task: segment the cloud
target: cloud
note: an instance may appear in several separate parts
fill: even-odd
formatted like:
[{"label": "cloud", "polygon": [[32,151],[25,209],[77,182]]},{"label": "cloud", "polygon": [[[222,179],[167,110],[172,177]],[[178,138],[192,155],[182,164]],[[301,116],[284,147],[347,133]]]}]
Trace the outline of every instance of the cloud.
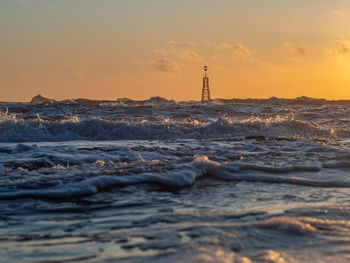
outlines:
[{"label": "cloud", "polygon": [[[252,68],[257,68],[271,70],[280,73],[284,73],[285,69],[276,66],[255,56],[248,47],[241,43],[232,44],[223,42],[221,43],[214,43],[210,44],[211,51],[214,52],[213,58],[220,61],[223,61],[223,58],[227,58],[226,62],[231,61],[228,63],[240,63],[242,62]],[[241,60],[239,61],[233,58],[238,58]]]},{"label": "cloud", "polygon": [[213,46],[216,50],[230,50],[232,49],[232,45],[227,43],[214,43]]},{"label": "cloud", "polygon": [[342,18],[346,17],[346,13],[344,9],[335,9],[331,11],[331,14],[340,18]]},{"label": "cloud", "polygon": [[161,72],[168,73],[177,73],[181,72],[179,64],[172,60],[168,58],[162,58],[157,60],[151,61],[149,63],[152,67],[153,68]]},{"label": "cloud", "polygon": [[238,44],[235,44],[233,48],[235,53],[240,56],[244,58],[249,57],[251,54],[250,50],[242,44],[240,43],[236,43]]},{"label": "cloud", "polygon": [[174,41],[169,41],[166,48],[158,48],[153,50],[152,57],[134,60],[134,63],[140,67],[145,72],[153,70],[167,74],[181,73],[184,68],[193,67],[187,62],[202,62],[205,60],[198,54],[202,53],[208,54],[208,61],[204,64],[218,65],[218,63],[224,67],[231,68],[236,66],[248,68],[258,68],[278,72],[284,72],[286,69],[281,68],[259,58],[255,57],[255,53],[242,43],[237,42],[232,44],[228,43],[218,43],[206,42],[201,44],[203,45],[192,43],[180,44]]},{"label": "cloud", "polygon": [[151,69],[161,72],[170,74],[177,73],[181,73],[181,69],[189,63],[206,63],[206,61],[199,53],[199,49],[195,44],[191,42],[185,43],[178,43],[174,41],[169,41],[165,48],[157,48],[153,50],[152,58],[146,59],[140,59],[134,60],[135,64],[143,68],[144,71]]},{"label": "cloud", "polygon": [[197,62],[206,62],[204,58],[200,55],[196,49],[196,45],[190,42],[191,43],[183,44],[178,44],[177,42],[173,41],[169,41],[168,44],[167,48],[160,48],[154,49],[153,53],[158,54],[164,56],[172,56],[178,59],[180,59],[184,61]]},{"label": "cloud", "polygon": [[335,40],[335,41],[332,48],[331,47],[330,51],[333,56],[345,56],[350,55],[350,41],[347,40],[343,38],[342,38]]},{"label": "cloud", "polygon": [[240,43],[235,43],[237,44],[232,45],[228,43],[214,43],[213,46],[214,49],[219,52],[230,53],[245,59],[251,56],[251,52],[250,51],[247,47]]},{"label": "cloud", "polygon": [[281,50],[282,50],[288,53],[299,55],[305,55],[306,53],[305,47],[303,45],[299,44],[293,44],[288,42],[284,42],[282,46],[281,45]]}]

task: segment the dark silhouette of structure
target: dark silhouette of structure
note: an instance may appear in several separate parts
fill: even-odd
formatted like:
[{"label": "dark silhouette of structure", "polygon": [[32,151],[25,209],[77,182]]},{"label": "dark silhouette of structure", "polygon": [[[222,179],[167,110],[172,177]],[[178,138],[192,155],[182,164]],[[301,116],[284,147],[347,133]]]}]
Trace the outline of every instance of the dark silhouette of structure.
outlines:
[{"label": "dark silhouette of structure", "polygon": [[202,93],[201,101],[204,102],[210,101],[210,96],[209,83],[209,79],[207,75],[207,71],[208,69],[206,65],[204,68],[205,74],[203,78],[203,82]]}]

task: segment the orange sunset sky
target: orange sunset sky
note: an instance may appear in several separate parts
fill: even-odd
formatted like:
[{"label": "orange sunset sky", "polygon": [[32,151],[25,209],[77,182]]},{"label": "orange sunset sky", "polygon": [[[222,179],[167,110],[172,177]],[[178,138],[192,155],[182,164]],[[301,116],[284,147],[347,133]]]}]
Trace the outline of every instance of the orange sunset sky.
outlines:
[{"label": "orange sunset sky", "polygon": [[146,0],[1,0],[0,5],[0,101],[28,101],[37,94],[56,99],[75,98],[105,99],[112,100],[123,97],[135,99],[146,99],[153,96],[159,96],[177,100],[200,100],[203,65],[209,68],[211,94],[213,98],[265,98],[273,96],[288,98],[303,96],[333,99],[350,99],[350,0],[295,0],[291,1],[277,0]]}]

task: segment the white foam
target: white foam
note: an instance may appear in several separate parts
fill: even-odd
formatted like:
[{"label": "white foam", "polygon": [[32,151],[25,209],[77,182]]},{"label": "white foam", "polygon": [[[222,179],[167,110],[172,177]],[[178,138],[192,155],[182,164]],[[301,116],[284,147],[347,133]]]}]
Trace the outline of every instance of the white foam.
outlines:
[{"label": "white foam", "polygon": [[303,234],[307,234],[315,232],[319,231],[318,230],[308,222],[304,222],[301,220],[293,218],[285,217],[279,217],[275,218],[272,218],[265,221],[261,223],[258,224],[267,228],[277,229],[283,231],[285,231],[290,233]]},{"label": "white foam", "polygon": [[[97,176],[77,182],[72,182],[47,189],[40,188],[32,190],[13,189],[3,190],[0,194],[0,198],[31,197],[63,197],[89,195],[94,194],[104,189],[112,187],[118,187],[139,184],[157,184],[169,188],[181,188],[191,186],[204,174],[210,175],[221,180],[257,182],[290,184],[319,187],[350,187],[350,181],[342,180],[337,181],[310,179],[306,177],[295,177],[296,173],[313,173],[318,172],[318,167],[285,167],[277,168],[264,166],[235,164],[222,164],[210,160],[205,156],[196,156],[194,161],[190,163],[181,165],[173,169],[158,171],[146,172],[128,176],[119,176],[115,175],[107,176]],[[104,161],[99,160],[92,165],[102,167],[106,164]]]},{"label": "white foam", "polygon": [[244,120],[237,120],[230,118],[220,118],[216,121],[206,125],[196,120],[188,121],[186,119],[180,122],[166,119],[160,122],[149,122],[145,121],[131,122],[115,122],[99,119],[79,120],[78,116],[61,122],[55,122],[39,120],[15,120],[17,121],[8,120],[0,122],[0,142],[28,142],[51,141],[88,140],[155,140],[178,139],[204,139],[222,137],[220,138],[241,139],[248,137],[276,138],[305,139],[331,139],[335,138],[335,134],[334,129],[319,126],[303,121],[277,118],[273,120],[269,119],[263,119],[251,118]]}]

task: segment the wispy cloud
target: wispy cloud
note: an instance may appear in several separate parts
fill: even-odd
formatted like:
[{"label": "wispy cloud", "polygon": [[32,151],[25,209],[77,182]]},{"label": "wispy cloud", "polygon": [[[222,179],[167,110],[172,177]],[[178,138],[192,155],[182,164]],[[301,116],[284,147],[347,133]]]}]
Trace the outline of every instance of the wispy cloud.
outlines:
[{"label": "wispy cloud", "polygon": [[165,47],[161,48],[157,48],[153,50],[152,57],[154,58],[134,60],[135,64],[142,67],[146,71],[150,69],[165,73],[172,74],[177,73],[181,73],[181,68],[189,63],[204,63],[207,61],[199,54],[199,50],[195,44],[191,42],[187,43],[178,43],[174,41],[169,41]]},{"label": "wispy cloud", "polygon": [[178,44],[177,42],[173,41],[169,41],[167,47],[165,48],[160,48],[154,49],[153,53],[158,54],[164,56],[172,56],[175,58],[185,61],[201,62],[205,62],[205,59],[201,56],[196,48],[196,45],[190,42],[191,43],[183,44]]},{"label": "wispy cloud", "polygon": [[332,55],[337,57],[338,56],[346,56],[350,55],[350,41],[347,40],[343,38],[338,38],[340,39],[335,40],[333,44],[333,47],[329,50]]},{"label": "wispy cloud", "polygon": [[297,55],[304,55],[306,54],[306,50],[304,46],[300,44],[295,44],[288,42],[284,42],[281,47],[281,50],[285,51],[285,52]]},{"label": "wispy cloud", "polygon": [[[180,44],[174,41],[169,41],[166,48],[158,48],[154,49],[151,58],[134,60],[134,63],[140,67],[145,72],[152,70],[168,74],[176,74],[181,73],[183,68],[187,68],[191,66],[190,63],[200,63],[204,62],[207,64],[218,65],[229,68],[239,66],[243,66],[246,68],[259,68],[265,70],[272,70],[276,72],[284,72],[285,70],[255,56],[255,53],[250,50],[247,46],[239,42],[231,44],[223,42],[219,43],[214,43],[208,42],[201,45],[192,42],[184,44]],[[204,53],[208,55],[208,60],[205,60],[200,54]]]},{"label": "wispy cloud", "polygon": [[337,17],[342,18],[346,17],[347,15],[345,10],[343,9],[335,9],[331,11],[331,14]]},{"label": "wispy cloud", "polygon": [[238,55],[245,58],[250,56],[251,54],[250,50],[247,47],[240,43],[236,43],[233,47],[234,52]]},{"label": "wispy cloud", "polygon": [[151,61],[149,62],[152,67],[157,70],[161,72],[168,73],[178,73],[181,71],[180,68],[179,64],[172,60],[168,58],[162,58],[157,60]]},{"label": "wispy cloud", "polygon": [[334,76],[338,79],[349,81],[350,79],[349,73],[350,57],[350,42],[346,36],[339,36],[338,38],[334,40],[330,47],[327,51],[327,57],[332,66]]},{"label": "wispy cloud", "polygon": [[[255,56],[254,53],[248,47],[241,43],[237,43],[233,44],[223,42],[221,43],[214,43],[210,45],[210,46],[214,53],[214,57],[217,61],[226,58],[231,62],[227,63],[245,63],[250,65],[254,67],[254,68],[259,67],[257,68],[272,70],[276,72],[284,72],[284,69],[276,66],[267,61],[265,61]],[[238,57],[239,61],[236,61]]]},{"label": "wispy cloud", "polygon": [[134,60],[134,63],[139,66],[145,71],[154,70],[164,73],[180,73],[181,71],[181,64],[178,63],[166,57],[161,58],[153,60],[148,60],[138,59]]},{"label": "wispy cloud", "polygon": [[216,51],[228,53],[228,54],[230,53],[245,59],[251,56],[251,51],[245,46],[241,43],[237,43],[233,45],[228,43],[215,43],[214,42],[213,47]]}]

